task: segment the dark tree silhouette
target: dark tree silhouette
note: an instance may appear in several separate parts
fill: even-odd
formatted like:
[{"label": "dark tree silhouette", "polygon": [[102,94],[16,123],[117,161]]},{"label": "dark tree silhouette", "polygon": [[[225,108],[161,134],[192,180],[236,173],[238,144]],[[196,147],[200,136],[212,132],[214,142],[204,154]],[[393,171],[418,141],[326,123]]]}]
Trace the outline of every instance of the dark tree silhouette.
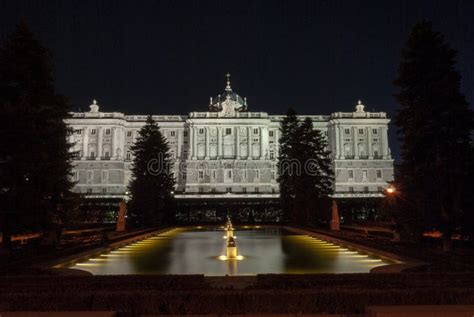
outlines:
[{"label": "dark tree silhouette", "polygon": [[7,38],[0,49],[0,136],[0,189],[0,207],[3,214],[2,228],[4,243],[8,245],[12,233],[24,230],[53,230],[52,225],[64,222],[68,214],[69,204],[73,196],[70,190],[74,184],[70,179],[72,153],[68,138],[71,132],[64,121],[68,116],[69,107],[65,97],[57,94],[54,87],[53,70],[50,53],[40,43],[23,21],[11,36]]},{"label": "dark tree silhouette", "polygon": [[330,154],[327,149],[327,141],[320,131],[314,129],[311,118],[306,118],[298,127],[295,133],[294,144],[296,156],[302,167],[302,174],[296,179],[295,204],[294,213],[299,223],[306,224],[311,221],[317,221],[319,222],[327,220],[327,215],[329,210],[327,201],[333,192],[333,185],[334,179]]},{"label": "dark tree silhouette", "polygon": [[280,197],[283,215],[287,220],[291,219],[291,212],[295,195],[295,185],[297,169],[299,167],[294,164],[298,164],[296,156],[296,152],[294,147],[295,143],[294,139],[296,131],[298,127],[298,120],[296,116],[296,112],[290,108],[280,125],[279,154],[278,161],[278,167],[279,175],[277,180],[279,183]]},{"label": "dark tree silhouette", "polygon": [[289,219],[293,222],[307,225],[309,221],[323,220],[327,205],[326,201],[333,192],[333,179],[332,164],[327,147],[327,141],[320,131],[314,129],[313,124],[310,118],[306,118],[303,122],[299,122],[295,111],[290,109],[281,124],[281,131],[279,161],[279,182],[282,208]]},{"label": "dark tree silhouette", "polygon": [[408,238],[419,239],[424,230],[441,230],[443,237],[445,250],[449,250],[451,243],[451,235],[463,226],[460,220],[465,212],[473,212],[462,208],[463,195],[472,195],[472,190],[466,179],[472,159],[472,142],[470,136],[473,124],[473,117],[464,96],[460,92],[460,76],[455,67],[456,51],[449,47],[440,33],[434,32],[430,22],[422,22],[415,25],[402,52],[402,59],[398,71],[398,77],[394,83],[400,89],[396,97],[400,107],[395,119],[401,144],[401,162],[398,168],[396,183],[399,188],[398,204],[400,213],[398,219]]},{"label": "dark tree silhouette", "polygon": [[141,129],[135,144],[132,147],[132,152],[134,157],[132,171],[132,180],[129,187],[131,196],[129,203],[129,209],[132,222],[141,227],[148,227],[162,224],[169,223],[173,214],[172,206],[173,200],[173,192],[175,181],[171,171],[173,163],[168,144],[152,116],[148,116],[146,123]]}]

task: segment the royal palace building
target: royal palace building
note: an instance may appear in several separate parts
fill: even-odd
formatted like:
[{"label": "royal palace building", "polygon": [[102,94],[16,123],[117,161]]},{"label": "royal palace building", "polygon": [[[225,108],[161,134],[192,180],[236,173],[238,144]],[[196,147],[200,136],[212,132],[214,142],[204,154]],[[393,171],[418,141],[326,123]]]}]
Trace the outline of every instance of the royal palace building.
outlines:
[{"label": "royal palace building", "polygon": [[[246,100],[233,91],[228,77],[226,87],[223,93],[211,99],[207,111],[193,112],[186,115],[157,115],[153,116],[167,140],[175,162],[173,169],[176,181],[175,197],[184,199],[243,198],[279,198],[277,162],[279,151],[280,123],[285,116],[251,111]],[[366,112],[363,105],[359,100],[354,112],[336,112],[329,115],[300,115],[301,120],[309,116],[314,124],[314,128],[320,130],[328,139],[335,175],[335,197],[382,197],[382,191],[393,178],[393,163],[388,142],[387,133],[389,120],[384,112]],[[126,197],[131,174],[132,155],[131,148],[146,120],[147,115],[129,115],[117,112],[101,112],[95,99],[87,112],[73,112],[67,122],[74,131],[70,138],[77,156],[74,161],[73,177],[76,182],[75,191],[90,197]]]}]

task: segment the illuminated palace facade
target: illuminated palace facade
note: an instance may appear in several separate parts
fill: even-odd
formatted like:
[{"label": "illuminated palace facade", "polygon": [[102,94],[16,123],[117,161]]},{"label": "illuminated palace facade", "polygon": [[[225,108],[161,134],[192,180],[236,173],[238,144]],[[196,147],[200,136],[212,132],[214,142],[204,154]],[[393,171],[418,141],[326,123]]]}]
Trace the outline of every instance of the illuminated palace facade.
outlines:
[{"label": "illuminated palace facade", "polygon": [[[211,98],[207,111],[190,113],[186,115],[157,115],[153,116],[167,140],[175,162],[173,169],[176,181],[175,197],[187,199],[199,198],[210,200],[214,198],[278,198],[279,193],[277,163],[279,152],[280,123],[285,116],[249,111],[246,99],[233,92],[229,79],[224,92],[215,98]],[[332,156],[335,175],[335,197],[357,198],[362,197],[382,197],[381,191],[393,178],[393,163],[388,142],[387,133],[389,120],[384,112],[366,112],[360,101],[353,112],[336,112],[329,115],[300,115],[300,120],[309,117],[313,120],[314,128],[319,130],[327,137]],[[74,161],[73,177],[77,183],[74,190],[91,198],[126,198],[128,185],[131,178],[131,166],[133,159],[131,147],[137,137],[139,130],[145,123],[147,115],[128,115],[117,112],[101,112],[95,99],[88,112],[74,112],[67,122],[74,132],[70,137],[77,155]]]}]

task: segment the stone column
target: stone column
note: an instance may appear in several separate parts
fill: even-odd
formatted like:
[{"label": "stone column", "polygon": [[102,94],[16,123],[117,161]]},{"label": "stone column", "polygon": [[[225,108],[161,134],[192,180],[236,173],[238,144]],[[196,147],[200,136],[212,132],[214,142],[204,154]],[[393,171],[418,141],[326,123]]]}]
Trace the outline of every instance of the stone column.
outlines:
[{"label": "stone column", "polygon": [[194,161],[197,157],[197,146],[198,132],[196,127],[193,127],[193,131],[192,148],[193,146],[192,152],[193,154],[192,158]]},{"label": "stone column", "polygon": [[189,148],[188,155],[188,159],[192,159],[193,155],[193,140],[194,138],[193,127],[190,126],[189,129],[189,135],[188,142]]},{"label": "stone column", "polygon": [[178,128],[176,132],[177,134],[177,158],[180,159],[181,159],[182,153],[182,131],[179,129]]},{"label": "stone column", "polygon": [[89,130],[88,127],[84,127],[83,132],[83,146],[82,155],[81,159],[85,160],[88,155],[89,155],[88,150],[89,135],[88,137]]},{"label": "stone column", "polygon": [[248,149],[248,159],[252,159],[252,127],[248,127],[247,129],[247,133],[248,145],[247,143]]},{"label": "stone column", "polygon": [[235,127],[235,132],[236,134],[234,140],[235,140],[236,154],[236,159],[240,159],[240,127],[236,126],[238,127]]},{"label": "stone column", "polygon": [[338,125],[339,133],[339,139],[338,141],[340,145],[340,151],[341,151],[340,155],[340,159],[345,159],[345,155],[344,140],[345,136],[344,129],[342,126]]},{"label": "stone column", "polygon": [[354,159],[358,159],[359,157],[359,155],[357,145],[357,129],[358,131],[357,127],[354,127],[352,128],[353,132],[353,149]]},{"label": "stone column", "polygon": [[110,154],[111,160],[115,160],[116,158],[116,148],[115,150],[116,142],[116,129],[115,127],[111,127],[111,152]]},{"label": "stone column", "polygon": [[371,132],[371,127],[367,127],[366,129],[367,133],[367,143],[368,141],[367,147],[368,155],[368,159],[373,159],[372,147]]},{"label": "stone column", "polygon": [[210,154],[209,150],[210,134],[210,129],[211,128],[207,127],[205,129],[205,159],[208,160],[209,160]]},{"label": "stone column", "polygon": [[380,130],[381,134],[382,146],[381,145],[382,157],[384,159],[388,159],[389,157],[389,153],[387,135],[387,129],[386,127],[382,127]]},{"label": "stone column", "polygon": [[217,155],[219,159],[222,157],[222,127],[218,127],[217,130],[217,151],[218,151]]},{"label": "stone column", "polygon": [[103,128],[99,127],[97,129],[97,136],[98,140],[97,145],[98,143],[97,150],[97,158],[95,159],[99,160],[102,156],[102,129]]},{"label": "stone column", "polygon": [[279,156],[279,136],[280,132],[279,129],[276,129],[274,133],[275,135],[275,157],[278,158]]}]

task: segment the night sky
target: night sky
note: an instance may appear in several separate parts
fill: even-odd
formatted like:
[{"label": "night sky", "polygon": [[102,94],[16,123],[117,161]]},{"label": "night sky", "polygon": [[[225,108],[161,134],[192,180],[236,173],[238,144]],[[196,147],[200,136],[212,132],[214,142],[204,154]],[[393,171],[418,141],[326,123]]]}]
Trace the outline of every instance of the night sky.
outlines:
[{"label": "night sky", "polygon": [[[206,111],[210,96],[220,94],[225,86],[225,73],[231,72],[233,90],[248,98],[249,111],[267,111],[272,114],[283,113],[291,106],[302,114],[326,114],[339,111],[351,111],[357,100],[361,98],[368,111],[387,111],[392,118],[397,108],[393,95],[396,90],[392,84],[400,58],[400,52],[412,26],[422,19],[432,20],[434,29],[443,33],[451,46],[459,51],[458,66],[463,78],[462,90],[472,108],[474,97],[474,1],[282,1],[82,1],[33,1],[0,1],[0,40],[11,33],[20,19],[24,18],[41,40],[52,52],[56,69],[57,91],[69,97],[73,110],[87,110],[92,99],[96,97],[103,111],[121,111],[131,114],[185,114],[191,111]],[[398,158],[398,148],[393,125],[391,129],[392,153]]]}]

